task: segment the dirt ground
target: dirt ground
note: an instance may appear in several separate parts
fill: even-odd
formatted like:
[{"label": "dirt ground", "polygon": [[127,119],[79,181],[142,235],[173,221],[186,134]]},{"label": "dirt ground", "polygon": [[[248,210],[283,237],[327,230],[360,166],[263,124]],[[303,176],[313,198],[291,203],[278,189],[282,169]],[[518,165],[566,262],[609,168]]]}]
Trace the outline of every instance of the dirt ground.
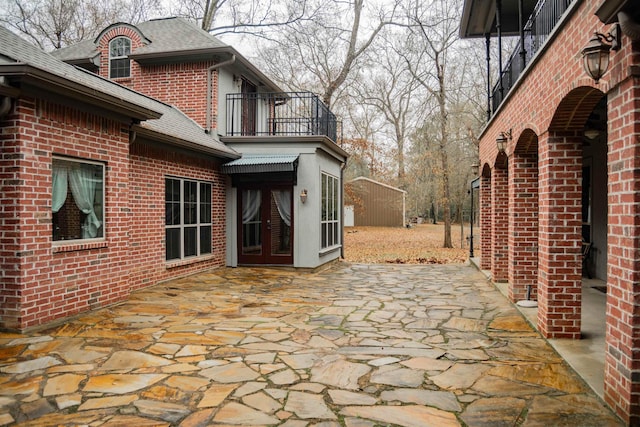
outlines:
[{"label": "dirt ground", "polygon": [[[465,262],[468,258],[469,252],[467,238],[469,234],[469,227],[465,226],[463,238],[463,249],[460,248],[461,244],[460,237],[461,232],[459,224],[453,224],[452,229],[452,237],[453,249],[442,248],[444,237],[444,224],[422,224],[407,228],[365,227],[345,227],[345,261],[356,263],[385,263],[408,264],[436,264],[459,263]],[[474,247],[478,247],[479,242],[474,242]],[[480,237],[475,235],[474,239]]]}]

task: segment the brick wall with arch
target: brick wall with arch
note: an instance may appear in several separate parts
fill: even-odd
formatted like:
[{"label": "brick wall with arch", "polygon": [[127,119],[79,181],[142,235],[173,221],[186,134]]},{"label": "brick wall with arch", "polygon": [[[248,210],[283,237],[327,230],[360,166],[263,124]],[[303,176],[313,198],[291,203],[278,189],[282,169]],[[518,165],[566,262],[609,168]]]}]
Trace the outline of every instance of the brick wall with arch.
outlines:
[{"label": "brick wall with arch", "polygon": [[[640,170],[640,111],[637,106],[640,101],[640,42],[623,35],[621,50],[610,52],[611,68],[597,84],[583,71],[581,52],[595,30],[605,33],[611,29],[594,15],[603,0],[575,2],[575,7],[528,69],[484,130],[480,144],[480,163],[490,165],[490,173],[483,173],[482,185],[496,186],[502,181],[494,179],[499,158],[495,140],[502,132],[511,131],[512,137],[506,151],[509,161],[509,182],[511,210],[517,205],[516,195],[526,188],[537,187],[539,201],[537,271],[524,276],[517,270],[523,258],[522,250],[510,249],[508,268],[510,280],[516,280],[510,298],[519,299],[527,283],[538,282],[538,327],[546,337],[580,339],[581,295],[581,249],[582,131],[589,115],[603,96],[607,96],[608,151],[607,156],[608,178],[607,310],[606,317],[605,401],[630,425],[640,424],[640,318],[636,307],[640,292],[634,284],[640,281],[640,262],[636,261],[640,248],[640,225],[632,219],[640,216],[640,204],[637,196],[640,178],[635,171]],[[537,174],[528,173],[533,167],[518,149],[519,142],[530,128],[537,136]],[[533,225],[534,217],[510,212],[512,224],[509,238],[514,245],[524,244],[524,239],[513,234],[514,230]],[[496,229],[493,223],[504,219],[494,216],[480,219],[483,226],[482,265],[486,267],[485,257],[495,257],[485,244],[484,233]],[[481,188],[481,207],[492,193]],[[491,215],[491,209],[481,209],[481,215]]]}]

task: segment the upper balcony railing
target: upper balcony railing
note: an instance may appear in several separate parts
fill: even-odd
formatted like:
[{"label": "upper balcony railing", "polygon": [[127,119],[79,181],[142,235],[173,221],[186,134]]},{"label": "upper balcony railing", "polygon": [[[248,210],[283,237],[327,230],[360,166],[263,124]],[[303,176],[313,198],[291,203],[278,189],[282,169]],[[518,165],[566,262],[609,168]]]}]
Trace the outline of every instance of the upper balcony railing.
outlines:
[{"label": "upper balcony railing", "polygon": [[499,80],[494,87],[492,93],[492,104],[493,112],[496,111],[514,85],[525,68],[525,64],[529,64],[531,60],[544,45],[549,35],[556,26],[564,13],[575,0],[540,0],[526,23],[524,27],[524,43],[519,43],[515,51],[511,54],[507,63],[503,70]]},{"label": "upper balcony railing", "polygon": [[305,135],[326,136],[337,143],[341,140],[340,125],[335,116],[315,94],[308,92],[284,92],[282,93],[241,93],[227,94],[226,100],[227,124],[227,136],[301,136]]}]

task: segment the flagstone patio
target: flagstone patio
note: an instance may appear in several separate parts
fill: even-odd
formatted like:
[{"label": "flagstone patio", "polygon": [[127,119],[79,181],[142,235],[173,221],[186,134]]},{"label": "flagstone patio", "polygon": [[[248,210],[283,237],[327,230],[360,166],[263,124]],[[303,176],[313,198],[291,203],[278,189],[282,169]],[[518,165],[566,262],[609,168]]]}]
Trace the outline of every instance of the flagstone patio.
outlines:
[{"label": "flagstone patio", "polygon": [[324,271],[314,273],[262,268],[224,268],[162,284],[134,293],[126,303],[96,311],[43,331],[27,334],[0,333],[0,425],[183,426],[283,426],[287,427],[462,426],[618,426],[622,424],[497,289],[474,267],[467,265],[353,265],[339,263]]}]

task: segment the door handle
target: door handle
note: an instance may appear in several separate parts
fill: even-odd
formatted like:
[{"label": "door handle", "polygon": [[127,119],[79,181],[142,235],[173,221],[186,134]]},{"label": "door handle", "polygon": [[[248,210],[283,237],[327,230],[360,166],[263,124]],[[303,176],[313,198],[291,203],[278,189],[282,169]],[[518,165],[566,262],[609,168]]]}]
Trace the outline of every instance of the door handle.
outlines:
[{"label": "door handle", "polygon": [[267,230],[271,230],[271,220],[267,220]]}]

